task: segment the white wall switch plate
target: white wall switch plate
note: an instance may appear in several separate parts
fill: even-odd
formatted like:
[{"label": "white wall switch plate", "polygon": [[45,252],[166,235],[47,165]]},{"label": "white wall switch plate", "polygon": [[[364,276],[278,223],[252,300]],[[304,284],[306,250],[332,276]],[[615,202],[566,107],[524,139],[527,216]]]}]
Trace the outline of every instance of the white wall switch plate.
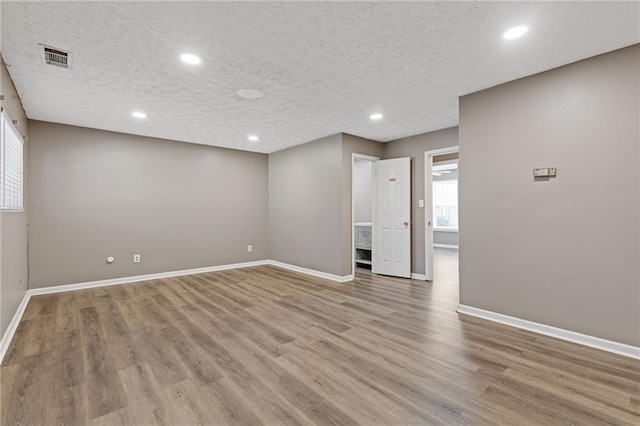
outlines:
[{"label": "white wall switch plate", "polygon": [[539,168],[533,169],[533,175],[535,178],[540,177],[555,177],[556,175],[556,168],[554,167],[551,167],[547,168]]},{"label": "white wall switch plate", "polygon": [[424,208],[424,199],[419,199],[419,203],[418,203],[420,208]]}]

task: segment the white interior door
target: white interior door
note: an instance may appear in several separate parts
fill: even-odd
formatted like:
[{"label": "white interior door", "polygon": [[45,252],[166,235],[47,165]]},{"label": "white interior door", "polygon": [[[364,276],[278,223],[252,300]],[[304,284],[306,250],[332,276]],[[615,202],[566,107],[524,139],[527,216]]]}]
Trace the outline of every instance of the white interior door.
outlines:
[{"label": "white interior door", "polygon": [[374,209],[372,219],[372,245],[373,253],[372,272],[379,274],[410,278],[411,274],[411,187],[410,158],[401,158],[399,159],[381,160],[374,163],[374,189],[373,199]]}]

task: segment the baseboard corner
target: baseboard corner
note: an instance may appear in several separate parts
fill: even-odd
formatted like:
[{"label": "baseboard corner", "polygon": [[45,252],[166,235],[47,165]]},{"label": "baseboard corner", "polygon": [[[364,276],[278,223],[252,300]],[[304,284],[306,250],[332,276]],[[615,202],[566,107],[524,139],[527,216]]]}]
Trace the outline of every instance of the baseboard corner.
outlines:
[{"label": "baseboard corner", "polygon": [[551,326],[482,309],[462,304],[458,304],[456,311],[457,313],[471,316],[513,327],[537,333],[543,335],[574,343],[631,358],[640,360],[640,347],[626,344],[605,339],[572,331]]},{"label": "baseboard corner", "polygon": [[279,261],[273,260],[268,260],[269,264],[272,266],[278,267],[292,271],[297,272],[316,277],[322,278],[341,283],[352,281],[354,278],[353,274],[343,276],[337,275],[315,270],[294,265]]}]

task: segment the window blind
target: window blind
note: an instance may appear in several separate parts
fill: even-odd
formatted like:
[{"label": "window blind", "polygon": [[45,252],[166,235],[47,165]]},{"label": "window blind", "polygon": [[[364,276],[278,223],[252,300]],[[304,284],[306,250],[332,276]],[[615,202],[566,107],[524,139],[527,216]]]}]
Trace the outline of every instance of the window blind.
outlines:
[{"label": "window blind", "polygon": [[0,153],[2,157],[0,160],[0,208],[3,210],[23,210],[23,148],[24,140],[15,127],[5,111],[1,112],[0,143]]}]

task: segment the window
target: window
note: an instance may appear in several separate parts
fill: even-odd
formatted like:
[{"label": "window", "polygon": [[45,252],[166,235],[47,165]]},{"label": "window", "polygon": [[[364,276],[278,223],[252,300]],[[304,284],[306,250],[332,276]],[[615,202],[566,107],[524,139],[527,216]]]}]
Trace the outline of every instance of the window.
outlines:
[{"label": "window", "polygon": [[458,231],[458,184],[457,180],[441,180],[433,182],[433,203],[434,211],[433,213],[435,229]]},{"label": "window", "polygon": [[7,114],[3,111],[1,114],[0,135],[0,207],[2,210],[15,211],[21,211],[23,208],[23,145],[24,141],[22,137],[16,129]]}]

